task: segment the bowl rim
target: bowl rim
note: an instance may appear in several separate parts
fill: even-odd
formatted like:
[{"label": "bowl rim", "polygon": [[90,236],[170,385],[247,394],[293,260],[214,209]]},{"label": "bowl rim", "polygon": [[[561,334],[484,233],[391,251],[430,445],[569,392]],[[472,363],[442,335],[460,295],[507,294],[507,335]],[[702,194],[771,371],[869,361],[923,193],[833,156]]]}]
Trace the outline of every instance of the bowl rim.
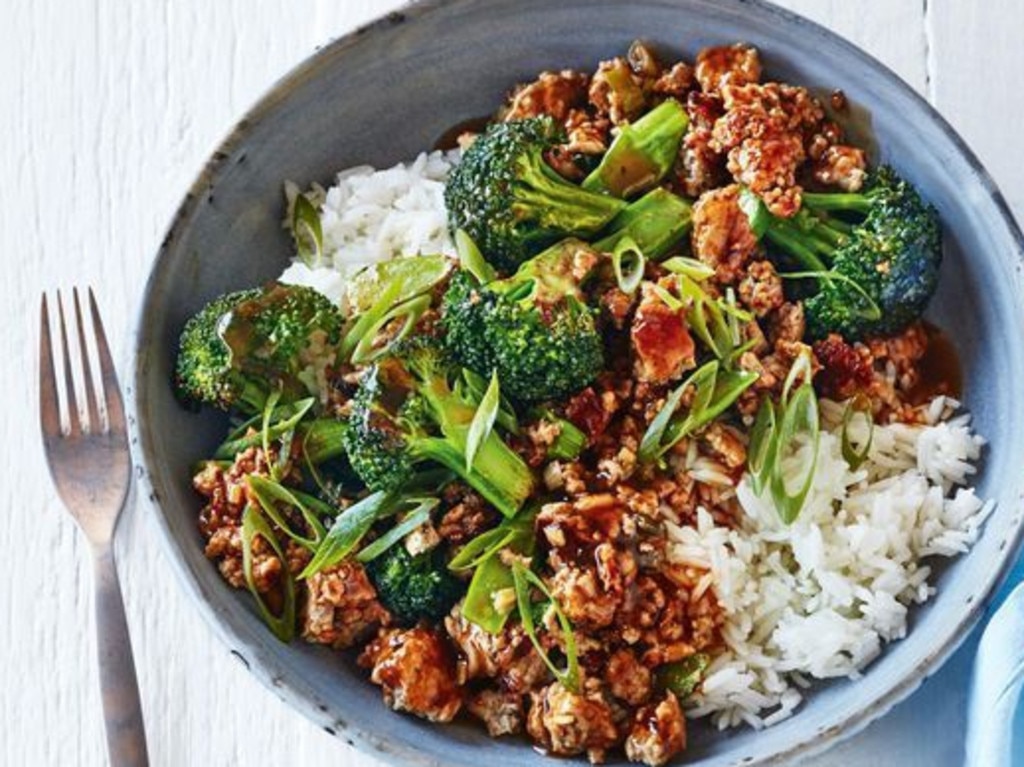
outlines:
[{"label": "bowl rim", "polygon": [[[223,644],[265,688],[309,720],[368,754],[395,764],[435,767],[441,763],[413,747],[327,716],[325,708],[316,706],[302,685],[276,672],[266,658],[252,664],[236,647],[248,645],[246,632],[220,617],[179,553],[180,547],[166,517],[148,466],[154,443],[153,435],[139,415],[147,410],[143,353],[148,337],[145,318],[158,273],[157,267],[173,251],[183,223],[190,219],[230,154],[247,136],[251,128],[291,92],[328,65],[340,53],[374,32],[419,19],[448,6],[471,5],[479,0],[408,0],[404,5],[325,43],[272,83],[218,143],[194,179],[168,225],[150,269],[139,303],[131,337],[130,378],[127,386],[130,440],[142,499],[160,531],[161,544],[178,581]],[[968,637],[1008,577],[1024,545],[1024,498],[1018,499],[1014,531],[1000,552],[1002,559],[984,584],[984,597],[974,600],[946,641],[905,674],[897,678],[869,705],[842,717],[831,726],[763,756],[743,760],[744,765],[775,765],[815,755],[858,733],[916,691],[930,675],[936,672]],[[887,65],[826,26],[766,0],[716,0],[736,8],[752,8],[775,17],[782,24],[799,25],[870,66],[904,97],[914,102],[955,147],[977,179],[1015,243],[1015,252],[1005,256],[1024,264],[1024,235],[998,186],[979,158],[935,107]]]}]

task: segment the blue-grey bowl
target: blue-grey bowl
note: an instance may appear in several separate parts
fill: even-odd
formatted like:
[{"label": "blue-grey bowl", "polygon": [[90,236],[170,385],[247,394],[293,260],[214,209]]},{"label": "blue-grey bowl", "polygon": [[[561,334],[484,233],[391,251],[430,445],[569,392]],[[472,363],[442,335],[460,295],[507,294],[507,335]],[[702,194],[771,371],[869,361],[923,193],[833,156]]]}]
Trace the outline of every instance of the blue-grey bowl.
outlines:
[{"label": "blue-grey bowl", "polygon": [[329,182],[335,170],[361,163],[384,165],[415,156],[459,120],[491,112],[513,82],[529,79],[544,68],[593,68],[600,59],[621,53],[635,37],[650,40],[669,54],[692,56],[701,46],[744,39],[760,47],[770,77],[823,89],[843,88],[861,119],[860,135],[872,134],[879,159],[893,163],[939,208],[945,225],[947,249],[940,289],[929,316],[952,334],[965,370],[965,401],[989,445],[979,482],[980,494],[999,503],[976,546],[938,574],[938,596],[912,614],[910,635],[888,647],[859,681],[828,684],[811,694],[793,718],[764,732],[692,733],[692,749],[679,761],[706,766],[777,763],[823,749],[881,715],[919,686],[965,638],[1014,557],[1022,529],[1024,478],[1024,412],[1015,398],[1024,374],[1024,292],[1022,288],[1022,237],[993,181],[944,119],[887,68],[822,27],[757,0],[561,0],[434,0],[407,7],[326,46],[284,78],[243,118],[202,170],[171,224],[146,286],[137,331],[133,400],[136,459],[143,468],[142,487],[181,580],[212,627],[270,689],[318,724],[387,761],[419,765],[477,765],[482,760],[511,767],[546,763],[522,739],[491,741],[479,728],[467,724],[439,727],[385,710],[378,693],[346,657],[302,642],[283,646],[265,629],[246,594],[231,590],[204,556],[195,521],[199,503],[190,486],[189,465],[216,445],[224,425],[208,414],[190,416],[178,406],[168,385],[176,337],[185,319],[218,293],[259,283],[280,273],[290,252],[282,226],[282,180]]}]

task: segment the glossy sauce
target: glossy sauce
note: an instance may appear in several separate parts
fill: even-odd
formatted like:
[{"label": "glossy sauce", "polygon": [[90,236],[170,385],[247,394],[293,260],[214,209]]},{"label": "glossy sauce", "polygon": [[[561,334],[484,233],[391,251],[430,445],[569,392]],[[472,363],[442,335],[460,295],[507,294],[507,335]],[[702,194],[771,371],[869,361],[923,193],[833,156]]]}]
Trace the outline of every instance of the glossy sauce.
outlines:
[{"label": "glossy sauce", "polygon": [[963,382],[962,371],[957,350],[951,339],[938,326],[925,322],[924,326],[928,336],[928,345],[924,355],[918,363],[920,374],[919,381],[908,394],[908,398],[912,404],[922,404],[939,395],[947,395],[960,398],[963,392]]},{"label": "glossy sauce", "polygon": [[457,123],[443,132],[433,144],[433,149],[447,151],[458,147],[458,138],[465,133],[481,133],[491,120],[492,116],[488,115],[480,117],[472,117]]}]

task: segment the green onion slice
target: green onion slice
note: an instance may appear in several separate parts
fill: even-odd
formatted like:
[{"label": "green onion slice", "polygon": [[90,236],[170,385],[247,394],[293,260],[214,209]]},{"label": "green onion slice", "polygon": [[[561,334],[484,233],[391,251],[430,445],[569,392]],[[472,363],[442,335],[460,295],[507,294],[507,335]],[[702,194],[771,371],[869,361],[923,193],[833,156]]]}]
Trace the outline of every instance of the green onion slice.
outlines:
[{"label": "green onion slice", "polygon": [[323,238],[320,217],[316,207],[306,195],[300,193],[295,196],[291,224],[291,229],[299,259],[308,267],[313,267],[319,263],[322,257],[322,248]]},{"label": "green onion slice", "polygon": [[303,580],[340,562],[354,549],[369,530],[375,521],[388,515],[395,507],[395,497],[381,491],[377,491],[357,502],[339,514],[316,551],[313,557],[298,577]]},{"label": "green onion slice", "polygon": [[[250,474],[245,479],[263,512],[285,535],[311,551],[315,551],[325,536],[325,530],[316,511],[297,494],[275,481],[257,474]],[[278,508],[278,503],[297,509],[311,532],[309,536],[295,530]]]},{"label": "green onion slice", "polygon": [[406,536],[422,525],[429,521],[431,513],[439,504],[439,500],[435,498],[408,498],[405,502],[415,504],[414,509],[409,512],[401,522],[393,527],[377,539],[360,550],[356,557],[359,562],[366,563],[378,557],[397,544]]},{"label": "green onion slice", "polygon": [[[757,380],[758,374],[751,371],[721,370],[718,360],[712,360],[697,370],[669,394],[662,408],[651,422],[641,441],[638,456],[641,461],[646,463],[660,458],[684,437],[698,430],[719,416],[735,402],[743,392]],[[684,392],[691,385],[695,387],[694,398],[686,415],[676,413]]]},{"label": "green onion slice", "polygon": [[488,284],[497,278],[497,274],[492,265],[488,263],[475,243],[466,231],[458,228],[454,236],[454,243],[461,267],[475,277],[480,284]]},{"label": "green onion slice", "polygon": [[[396,345],[408,336],[430,305],[432,300],[429,295],[421,295],[393,307],[381,316],[364,332],[355,345],[350,358],[352,363],[357,365],[366,364],[386,354]],[[379,347],[374,346],[380,331],[394,320],[402,320],[401,328],[389,338],[385,344]]]},{"label": "green onion slice", "polygon": [[[787,403],[779,423],[770,487],[773,501],[783,522],[788,525],[797,518],[803,507],[813,483],[817,462],[820,431],[817,401],[812,384],[808,381],[800,386]],[[792,490],[792,483],[786,480],[782,468],[783,458],[797,446],[800,435],[805,435],[811,446],[811,460],[805,464],[803,476],[796,481],[796,491]]]},{"label": "green onion slice", "polygon": [[611,255],[613,269],[619,289],[623,292],[630,295],[636,292],[643,278],[646,265],[646,258],[633,238],[626,235],[617,243]]},{"label": "green onion slice", "polygon": [[755,494],[760,496],[767,485],[769,475],[773,465],[775,447],[777,443],[777,412],[774,404],[769,397],[765,396],[761,403],[752,428],[748,448],[748,468],[752,481],[752,486]]},{"label": "green onion slice", "polygon": [[467,543],[449,563],[448,568],[455,572],[470,570],[481,565],[515,540],[518,534],[516,530],[508,529],[500,525],[480,534]]},{"label": "green onion slice", "polygon": [[480,401],[469,427],[466,438],[465,455],[467,472],[472,470],[475,459],[480,448],[492,432],[498,413],[501,401],[500,387],[496,372],[493,372],[486,391]]},{"label": "green onion slice", "polygon": [[683,275],[695,281],[703,281],[708,279],[715,274],[714,268],[697,259],[680,256],[675,256],[664,261],[660,264],[670,272]]},{"label": "green onion slice", "polygon": [[[219,446],[213,455],[216,460],[231,460],[239,453],[251,447],[263,445],[266,437],[266,444],[295,428],[308,412],[315,402],[315,398],[306,398],[295,402],[264,409],[263,414],[248,420],[232,433],[233,436]],[[260,430],[248,435],[249,428],[254,428],[259,422]],[[262,423],[266,420],[272,422],[264,428]]]},{"label": "green onion slice", "polygon": [[[874,420],[870,400],[862,395],[857,395],[848,402],[844,411],[842,422],[841,441],[842,455],[852,471],[858,470],[867,458],[872,444],[874,432]],[[868,434],[867,438],[859,448],[854,445],[850,430],[853,420],[859,414],[867,423]]]},{"label": "green onion slice", "polygon": [[[540,577],[518,561],[512,564],[512,573],[518,611],[523,628],[537,652],[556,679],[567,689],[574,693],[579,692],[580,676],[575,634],[570,622]],[[559,669],[539,641],[532,608],[531,587],[538,589],[549,601],[556,614],[562,637],[566,659],[566,669]]]},{"label": "green onion slice", "polygon": [[[256,507],[250,504],[245,507],[242,516],[241,532],[243,561],[243,572],[248,589],[254,598],[261,615],[275,636],[283,642],[290,642],[294,636],[296,619],[296,599],[294,579],[288,569],[283,548],[270,525]],[[253,567],[253,545],[256,537],[262,537],[270,546],[282,564],[281,570],[283,603],[279,615],[275,615],[257,589]]]}]

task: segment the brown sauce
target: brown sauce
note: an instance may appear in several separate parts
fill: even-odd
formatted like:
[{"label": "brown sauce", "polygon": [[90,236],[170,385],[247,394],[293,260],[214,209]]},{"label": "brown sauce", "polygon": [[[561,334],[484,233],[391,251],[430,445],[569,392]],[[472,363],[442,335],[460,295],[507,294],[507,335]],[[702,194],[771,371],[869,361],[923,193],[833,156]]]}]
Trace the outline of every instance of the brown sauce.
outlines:
[{"label": "brown sauce", "polygon": [[955,345],[946,333],[933,324],[925,322],[924,326],[928,337],[928,344],[924,356],[917,362],[920,375],[918,382],[907,395],[912,404],[922,404],[939,395],[947,395],[960,398],[963,392],[963,377],[959,358]]},{"label": "brown sauce", "polygon": [[479,117],[473,117],[459,122],[444,131],[433,144],[433,149],[445,151],[457,148],[459,137],[465,133],[481,133],[492,119],[491,115]]}]

